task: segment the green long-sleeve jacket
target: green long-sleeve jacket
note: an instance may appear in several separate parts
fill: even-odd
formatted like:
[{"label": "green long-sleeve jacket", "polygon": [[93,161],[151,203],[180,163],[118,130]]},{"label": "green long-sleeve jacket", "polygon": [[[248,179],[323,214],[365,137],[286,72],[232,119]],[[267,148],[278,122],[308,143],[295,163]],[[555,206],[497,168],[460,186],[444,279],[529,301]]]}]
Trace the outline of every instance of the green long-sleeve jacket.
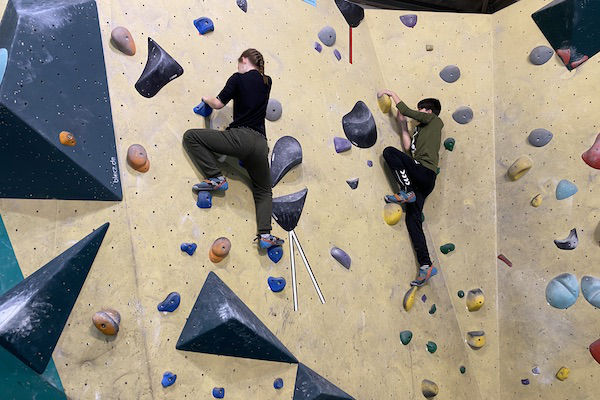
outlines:
[{"label": "green long-sleeve jacket", "polygon": [[419,122],[412,137],[411,152],[413,159],[432,171],[437,172],[439,160],[439,151],[441,143],[441,131],[444,125],[441,119],[436,115],[432,113],[425,113],[410,109],[404,102],[400,101],[396,106],[400,113]]}]

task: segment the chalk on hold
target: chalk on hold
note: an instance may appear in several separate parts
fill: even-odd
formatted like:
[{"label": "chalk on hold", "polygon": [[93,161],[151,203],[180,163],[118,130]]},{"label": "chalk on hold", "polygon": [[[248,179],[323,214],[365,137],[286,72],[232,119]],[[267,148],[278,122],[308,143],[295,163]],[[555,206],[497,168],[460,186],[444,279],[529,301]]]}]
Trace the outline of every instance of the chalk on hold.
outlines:
[{"label": "chalk on hold", "polygon": [[437,350],[437,345],[436,343],[432,341],[428,341],[426,345],[427,351],[431,353],[432,354],[436,352]]},{"label": "chalk on hold", "polygon": [[218,263],[222,261],[229,253],[231,248],[231,243],[229,239],[225,237],[219,237],[214,241],[209,250],[209,259],[214,263]]},{"label": "chalk on hold", "polygon": [[553,56],[554,52],[551,48],[542,45],[534,48],[529,55],[529,59],[532,64],[537,65],[542,65],[546,63]]},{"label": "chalk on hold", "polygon": [[114,336],[119,332],[119,328],[121,319],[119,312],[113,309],[105,309],[95,313],[92,318],[93,323],[99,331],[108,336]]},{"label": "chalk on hold", "polygon": [[61,144],[67,146],[71,147],[75,146],[77,142],[73,134],[69,132],[65,131],[63,131],[59,133],[59,140]]},{"label": "chalk on hold", "polygon": [[271,290],[271,291],[276,292],[274,293],[280,292],[285,288],[286,284],[286,280],[282,277],[277,278],[275,277],[269,277],[268,280],[268,285]]},{"label": "chalk on hold", "polygon": [[340,52],[336,49],[334,49],[333,53],[337,60],[340,61],[342,57]]},{"label": "chalk on hold", "polygon": [[350,112],[342,117],[342,121],[343,129],[346,136],[352,144],[360,148],[370,148],[377,142],[377,130],[374,118],[371,112],[365,103],[361,101],[358,101]]},{"label": "chalk on hold", "polygon": [[145,149],[142,145],[138,144],[133,144],[128,148],[127,155],[127,161],[130,166],[137,171],[144,173],[148,171],[150,166],[150,162],[147,153]]},{"label": "chalk on hold", "polygon": [[275,263],[278,263],[281,259],[283,255],[283,248],[280,246],[273,246],[267,250],[267,253],[270,260]]},{"label": "chalk on hold", "polygon": [[598,339],[589,346],[589,349],[590,353],[595,360],[599,363],[600,363],[600,339]]},{"label": "chalk on hold", "polygon": [[439,392],[439,390],[438,385],[434,382],[426,379],[422,381],[421,388],[423,396],[428,399],[431,399],[437,396]]},{"label": "chalk on hold", "polygon": [[216,398],[220,399],[225,397],[225,389],[223,388],[219,388],[215,387],[214,389],[213,387],[212,394],[214,398]]},{"label": "chalk on hold", "polygon": [[439,75],[441,79],[448,83],[452,83],[457,81],[459,79],[461,75],[460,70],[457,66],[453,65],[448,65],[440,71]]},{"label": "chalk on hold", "polygon": [[526,156],[522,156],[515,161],[508,170],[507,175],[514,181],[518,180],[532,168],[532,161]]},{"label": "chalk on hold", "polygon": [[212,194],[208,191],[200,191],[198,193],[197,206],[200,208],[204,209],[208,209],[212,207]]},{"label": "chalk on hold", "polygon": [[467,333],[467,342],[472,348],[477,349],[482,348],[486,343],[485,331],[471,331]]},{"label": "chalk on hold", "polygon": [[278,378],[276,379],[275,379],[273,384],[274,388],[278,390],[284,387],[284,383],[282,378]]},{"label": "chalk on hold", "polygon": [[576,228],[573,228],[570,232],[567,238],[560,240],[554,240],[555,245],[560,249],[565,250],[573,250],[577,247],[579,242],[577,233]]},{"label": "chalk on hold", "polygon": [[150,98],[154,96],[167,84],[171,81],[182,75],[184,71],[180,64],[175,60],[152,39],[148,36],[148,55],[146,65],[139,79],[135,84],[136,89],[143,97]]},{"label": "chalk on hold", "polygon": [[247,0],[236,0],[236,3],[240,9],[244,12],[247,12],[248,7],[247,4]]},{"label": "chalk on hold", "polygon": [[349,269],[350,269],[351,263],[351,257],[343,250],[335,246],[331,248],[330,253],[333,258],[341,264],[344,268]]},{"label": "chalk on hold", "polygon": [[131,34],[127,28],[119,26],[112,30],[111,35],[111,42],[118,50],[127,55],[131,56],[135,55],[136,51],[136,46],[133,38]]},{"label": "chalk on hold", "polygon": [[531,200],[531,204],[532,206],[537,208],[538,207],[542,204],[543,197],[541,194],[538,194]]},{"label": "chalk on hold", "polygon": [[400,333],[400,339],[403,345],[408,345],[412,339],[413,335],[413,334],[410,330],[406,330],[401,332]]},{"label": "chalk on hold", "polygon": [[181,300],[180,294],[176,292],[172,292],[160,303],[159,303],[157,307],[158,311],[165,312],[171,312],[175,311],[178,307],[180,303],[180,298]]},{"label": "chalk on hold", "polygon": [[330,26],[325,26],[319,31],[318,36],[322,43],[327,46],[330,47],[334,45],[336,41],[336,32],[334,28]]},{"label": "chalk on hold", "polygon": [[467,307],[470,312],[477,311],[482,307],[485,301],[485,297],[483,291],[479,288],[470,290],[467,294],[466,301]]},{"label": "chalk on hold", "polygon": [[426,47],[426,51],[433,51],[434,49],[433,45],[427,44]]},{"label": "chalk on hold", "polygon": [[455,245],[452,243],[448,243],[441,246],[440,245],[440,250],[443,254],[447,254],[455,250]]},{"label": "chalk on hold", "polygon": [[560,368],[556,374],[556,378],[561,381],[563,381],[567,379],[569,375],[570,371],[569,368],[563,366],[563,367]]},{"label": "chalk on hold", "polygon": [[560,309],[565,309],[575,304],[579,294],[579,284],[575,275],[568,273],[563,273],[552,279],[547,285],[545,294],[547,302],[553,307]]},{"label": "chalk on hold", "polygon": [[164,372],[163,377],[161,381],[161,385],[166,388],[174,384],[177,378],[177,375],[172,373],[173,372],[166,371],[168,372]]},{"label": "chalk on hold", "polygon": [[561,180],[558,184],[556,188],[556,196],[557,200],[563,200],[572,196],[577,193],[578,189],[575,184],[567,180]]},{"label": "chalk on hold", "polygon": [[270,98],[267,105],[266,115],[266,119],[270,121],[276,121],[280,119],[282,115],[282,105],[278,100],[271,98]]},{"label": "chalk on hold", "polygon": [[581,290],[584,297],[590,304],[597,308],[600,308],[600,279],[592,276],[583,276],[581,280]]},{"label": "chalk on hold", "polygon": [[457,123],[462,124],[466,124],[470,122],[473,118],[473,111],[470,107],[464,106],[460,106],[462,107],[457,108],[452,115],[452,117]]},{"label": "chalk on hold", "polygon": [[549,143],[553,139],[553,134],[549,131],[542,128],[538,128],[531,131],[528,137],[530,144],[536,147],[542,147]]},{"label": "chalk on hold", "polygon": [[394,203],[387,203],[384,207],[383,212],[383,216],[384,220],[388,225],[392,226],[397,224],[400,220],[403,213],[402,207],[398,204]]},{"label": "chalk on hold", "polygon": [[595,169],[600,169],[600,134],[598,134],[592,147],[582,154],[582,158],[586,164]]},{"label": "chalk on hold", "polygon": [[357,188],[359,183],[359,178],[355,178],[347,180],[346,181],[346,182],[349,186],[353,190]]},{"label": "chalk on hold", "polygon": [[390,97],[386,94],[382,94],[382,95],[377,97],[378,106],[383,113],[388,113],[391,109],[392,102]]},{"label": "chalk on hold", "polygon": [[194,106],[193,112],[204,117],[207,117],[211,115],[213,110],[210,106],[203,101],[202,102],[195,107]]},{"label": "chalk on hold", "polygon": [[447,149],[445,150],[453,151],[455,144],[455,139],[453,138],[447,138],[444,142],[444,147]]},{"label": "chalk on hold", "polygon": [[406,27],[413,28],[416,26],[418,18],[417,15],[413,14],[408,14],[400,16],[400,20]]},{"label": "chalk on hold", "polygon": [[314,48],[317,52],[321,53],[322,49],[322,45],[320,43],[316,42],[315,41]]},{"label": "chalk on hold", "polygon": [[344,138],[338,137],[334,137],[334,145],[336,153],[339,153],[347,151],[351,149],[352,143],[348,140]]},{"label": "chalk on hold", "polygon": [[202,17],[193,21],[194,25],[198,31],[200,35],[203,35],[209,32],[214,31],[214,24],[212,20],[210,18],[206,17]]},{"label": "chalk on hold", "polygon": [[181,251],[186,252],[189,256],[193,255],[197,248],[197,244],[195,243],[182,243],[180,246]]},{"label": "chalk on hold", "polygon": [[403,299],[403,308],[408,312],[413,307],[415,300],[418,286],[412,286],[406,293]]}]

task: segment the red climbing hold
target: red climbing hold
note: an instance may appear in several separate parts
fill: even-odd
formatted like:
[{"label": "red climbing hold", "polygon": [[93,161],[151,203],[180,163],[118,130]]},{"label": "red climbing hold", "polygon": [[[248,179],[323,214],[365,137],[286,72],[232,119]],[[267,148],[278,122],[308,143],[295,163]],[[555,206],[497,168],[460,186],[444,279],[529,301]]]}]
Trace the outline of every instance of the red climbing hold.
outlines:
[{"label": "red climbing hold", "polygon": [[595,142],[592,147],[582,154],[582,158],[586,164],[587,164],[591,167],[596,169],[600,169],[600,133],[596,138]]},{"label": "red climbing hold", "polygon": [[568,65],[570,61],[571,55],[571,50],[568,48],[564,49],[560,49],[556,50],[556,52],[562,60],[565,65]]},{"label": "red climbing hold", "polygon": [[499,259],[504,262],[510,267],[513,265],[511,261],[506,258],[503,254],[499,254],[501,255],[498,255],[498,259]]},{"label": "red climbing hold", "polygon": [[593,358],[599,363],[600,363],[600,339],[598,339],[589,346],[589,350]]},{"label": "red climbing hold", "polygon": [[571,62],[571,66],[573,69],[576,68],[582,64],[590,58],[586,55],[583,56],[583,57],[575,61]]}]

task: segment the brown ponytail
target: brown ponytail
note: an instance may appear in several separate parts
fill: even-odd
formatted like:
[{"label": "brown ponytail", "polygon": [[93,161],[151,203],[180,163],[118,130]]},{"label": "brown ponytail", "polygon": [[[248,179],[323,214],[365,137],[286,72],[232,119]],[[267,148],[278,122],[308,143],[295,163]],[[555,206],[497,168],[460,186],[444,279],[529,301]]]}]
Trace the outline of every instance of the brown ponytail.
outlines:
[{"label": "brown ponytail", "polygon": [[257,69],[262,76],[264,81],[265,85],[268,84],[268,79],[264,72],[264,59],[262,54],[256,49],[251,48],[244,51],[239,58],[238,61],[241,62],[244,57],[248,59]]}]

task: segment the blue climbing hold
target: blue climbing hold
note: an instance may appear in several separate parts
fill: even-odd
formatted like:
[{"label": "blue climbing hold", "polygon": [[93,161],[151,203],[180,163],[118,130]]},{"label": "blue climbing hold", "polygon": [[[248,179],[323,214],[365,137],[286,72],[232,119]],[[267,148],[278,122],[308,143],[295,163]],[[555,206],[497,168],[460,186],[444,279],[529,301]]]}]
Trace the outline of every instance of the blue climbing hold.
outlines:
[{"label": "blue climbing hold", "polygon": [[281,278],[269,277],[268,280],[268,284],[270,288],[273,292],[280,292],[285,288],[286,284],[286,280],[282,277]]},{"label": "blue climbing hold", "polygon": [[206,191],[199,191],[198,194],[197,206],[200,208],[207,209],[212,207],[212,195],[210,192]]},{"label": "blue climbing hold", "polygon": [[281,378],[276,378],[273,384],[274,388],[279,390],[279,389],[283,388],[284,384],[283,379]]},{"label": "blue climbing hold", "polygon": [[354,179],[350,179],[346,180],[346,182],[352,190],[357,189],[359,182],[359,178],[352,178]]},{"label": "blue climbing hold", "polygon": [[213,21],[209,18],[205,17],[201,17],[193,21],[194,25],[200,34],[203,35],[209,32],[214,31],[214,26]]},{"label": "blue climbing hold", "polygon": [[1,84],[7,65],[8,58],[8,54],[7,49],[1,47],[0,52],[0,84]]},{"label": "blue climbing hold", "polygon": [[322,45],[320,43],[316,42],[315,41],[314,47],[316,51],[320,53],[322,50]]},{"label": "blue climbing hold", "polygon": [[180,303],[180,294],[176,292],[171,292],[165,299],[165,300],[158,304],[157,309],[158,307],[158,311],[165,312],[171,312],[175,311],[178,307]]},{"label": "blue climbing hold", "polygon": [[333,258],[341,264],[344,268],[349,269],[350,269],[351,265],[351,257],[343,250],[335,246],[331,248],[330,253]]},{"label": "blue climbing hold", "polygon": [[414,28],[414,26],[416,26],[418,18],[417,15],[413,14],[407,14],[400,16],[400,18],[401,22],[406,26],[410,28]]},{"label": "blue climbing hold", "polygon": [[577,186],[573,183],[567,180],[561,180],[557,186],[556,189],[556,196],[557,200],[561,200],[565,199],[574,195],[578,190]]},{"label": "blue climbing hold", "polygon": [[334,53],[334,55],[338,61],[340,61],[342,56],[341,55],[341,54],[336,48],[333,53]]},{"label": "blue climbing hold", "polygon": [[575,275],[568,273],[564,273],[557,276],[549,282],[546,288],[546,298],[548,303],[553,307],[560,309],[565,309],[575,304],[579,294],[579,283]]},{"label": "blue climbing hold", "polygon": [[373,161],[369,160],[367,160],[367,166],[369,167],[373,167]]},{"label": "blue climbing hold", "polygon": [[529,379],[527,378],[523,379],[521,379],[521,383],[524,385],[529,385],[530,383]]},{"label": "blue climbing hold", "polygon": [[210,116],[213,110],[212,108],[203,101],[202,102],[195,107],[194,106],[193,112],[204,117],[206,117]]},{"label": "blue climbing hold", "polygon": [[182,243],[180,246],[181,251],[186,252],[189,256],[193,255],[197,247],[197,244],[193,243]]},{"label": "blue climbing hold", "polygon": [[421,298],[422,302],[426,302],[427,298],[428,297],[424,294]]},{"label": "blue climbing hold", "polygon": [[172,373],[168,371],[164,373],[163,376],[161,383],[163,387],[168,387],[174,384],[177,378],[177,375]]},{"label": "blue climbing hold", "polygon": [[215,387],[212,391],[212,394],[214,398],[218,398],[220,399],[225,397],[225,389],[223,388],[219,388]]},{"label": "blue climbing hold", "polygon": [[347,139],[339,137],[334,137],[334,145],[336,153],[339,153],[344,152],[350,150],[352,146],[351,142]]},{"label": "blue climbing hold", "polygon": [[269,248],[267,252],[269,257],[274,263],[278,263],[281,259],[283,255],[283,250],[281,246],[274,246],[270,248]]}]

